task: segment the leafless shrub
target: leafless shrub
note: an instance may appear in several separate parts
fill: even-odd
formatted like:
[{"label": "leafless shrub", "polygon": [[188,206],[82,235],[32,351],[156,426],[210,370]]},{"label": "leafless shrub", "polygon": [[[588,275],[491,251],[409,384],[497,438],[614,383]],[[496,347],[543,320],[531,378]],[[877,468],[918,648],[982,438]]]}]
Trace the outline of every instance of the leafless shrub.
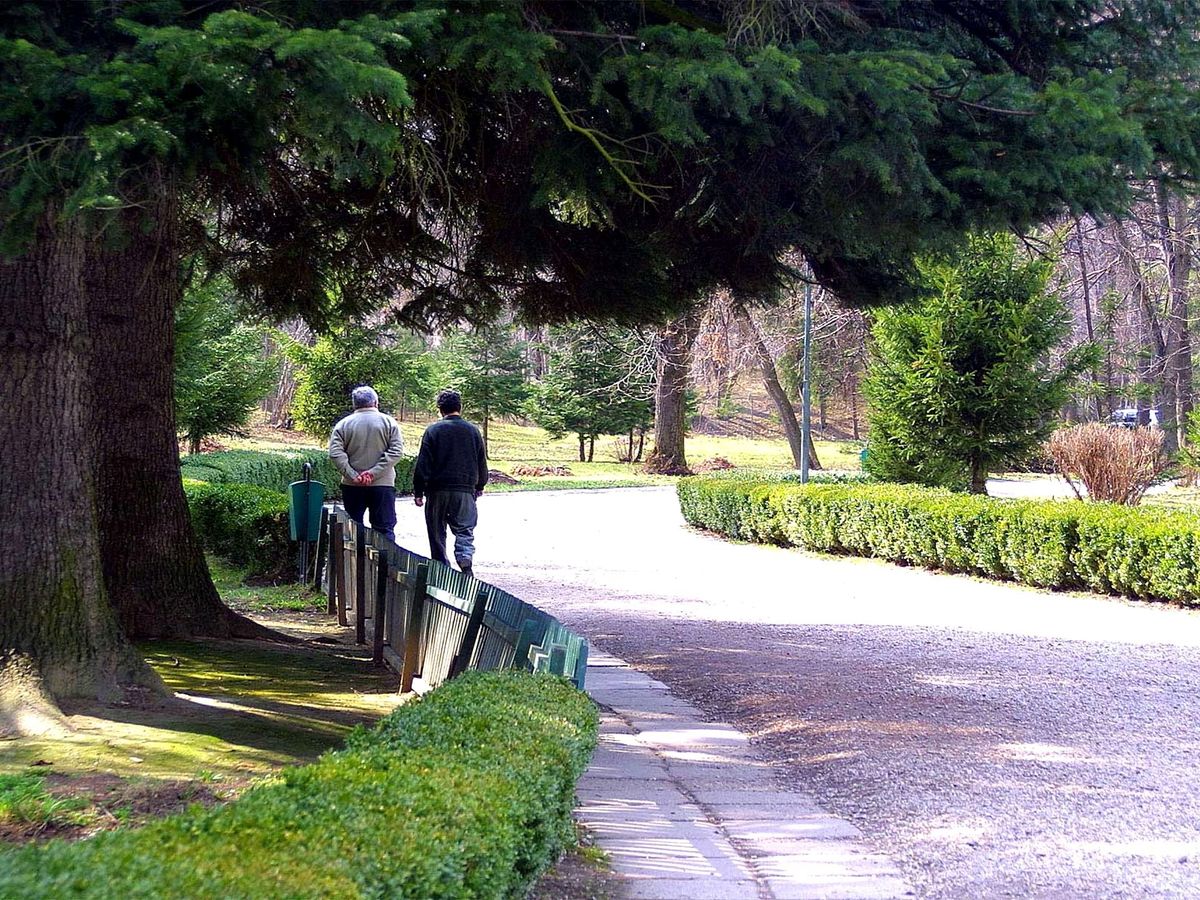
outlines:
[{"label": "leafless shrub", "polygon": [[511,468],[512,475],[525,477],[570,476],[574,473],[566,465],[545,466],[518,464]]},{"label": "leafless shrub", "polygon": [[1047,447],[1057,470],[1068,482],[1078,498],[1084,499],[1074,479],[1081,480],[1091,500],[1114,502],[1132,506],[1137,504],[1146,490],[1166,467],[1168,461],[1162,452],[1164,433],[1160,430],[1147,427],[1130,428],[1116,427],[1099,423],[1089,423],[1055,431],[1048,442]]},{"label": "leafless shrub", "polygon": [[630,464],[633,460],[633,449],[627,437],[620,436],[613,439],[609,446],[609,454],[610,458],[619,463]]}]

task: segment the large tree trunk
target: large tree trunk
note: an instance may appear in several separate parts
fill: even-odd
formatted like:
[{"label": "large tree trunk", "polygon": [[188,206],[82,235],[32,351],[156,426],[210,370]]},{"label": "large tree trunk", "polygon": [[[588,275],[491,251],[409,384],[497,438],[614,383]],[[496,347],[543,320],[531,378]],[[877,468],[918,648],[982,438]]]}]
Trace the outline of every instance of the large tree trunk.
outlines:
[{"label": "large tree trunk", "polygon": [[[744,306],[737,304],[737,316],[746,330],[767,392],[775,405],[793,457],[795,467],[799,469],[802,464],[803,435],[793,406],[779,380],[774,360],[757,326]],[[809,467],[816,470],[822,469],[809,434]]]},{"label": "large tree trunk", "polygon": [[983,495],[987,495],[987,472],[983,465],[982,460],[979,454],[973,454],[970,461],[970,486],[969,490],[971,494]]},{"label": "large tree trunk", "polygon": [[84,290],[85,242],[79,226],[58,224],[51,212],[42,224],[28,253],[12,262],[0,262],[0,370],[0,473],[0,610],[0,732],[27,733],[53,729],[59,714],[51,701],[72,698],[117,699],[128,686],[163,687],[120,630],[104,590],[94,474],[89,455],[90,378],[86,307],[90,299]]},{"label": "large tree trunk", "polygon": [[173,404],[174,314],[181,290],[176,201],[168,185],[162,184],[145,206],[123,213],[120,233],[91,245],[86,278],[88,323],[94,352],[90,365],[90,432],[103,573],[108,594],[126,634],[135,639],[202,635],[224,637],[279,637],[223,605],[211,580],[200,544],[193,533],[181,481]]},{"label": "large tree trunk", "polygon": [[699,312],[692,312],[662,328],[657,337],[657,371],[655,405],[655,446],[648,458],[645,467],[646,471],[655,474],[690,474],[686,459],[685,448],[686,422],[685,395],[690,367],[691,349],[699,331],[700,317]]}]

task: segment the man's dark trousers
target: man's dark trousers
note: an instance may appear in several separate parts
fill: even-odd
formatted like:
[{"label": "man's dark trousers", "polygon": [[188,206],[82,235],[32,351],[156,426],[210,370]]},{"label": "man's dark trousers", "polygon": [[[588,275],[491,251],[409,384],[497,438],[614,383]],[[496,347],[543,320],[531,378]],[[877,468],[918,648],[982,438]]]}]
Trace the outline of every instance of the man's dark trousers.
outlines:
[{"label": "man's dark trousers", "polygon": [[349,517],[359,523],[363,523],[364,512],[369,512],[371,527],[394,541],[394,531],[397,520],[396,511],[395,488],[391,486],[342,485],[343,504]]},{"label": "man's dark trousers", "polygon": [[475,494],[469,491],[446,490],[430,492],[425,501],[425,515],[430,546],[431,558],[450,565],[446,553],[446,528],[449,527],[455,538],[455,557],[458,562],[469,566],[474,554],[473,531],[477,524],[477,511]]}]

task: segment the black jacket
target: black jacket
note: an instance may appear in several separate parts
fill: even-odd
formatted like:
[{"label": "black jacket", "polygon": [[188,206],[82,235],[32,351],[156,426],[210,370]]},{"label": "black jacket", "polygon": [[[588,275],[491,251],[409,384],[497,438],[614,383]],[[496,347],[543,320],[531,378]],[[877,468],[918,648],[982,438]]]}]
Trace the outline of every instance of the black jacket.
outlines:
[{"label": "black jacket", "polygon": [[415,465],[413,483],[415,497],[422,497],[431,492],[452,490],[478,493],[484,491],[488,478],[488,469],[482,436],[477,427],[458,416],[451,416],[433,423],[425,430]]}]

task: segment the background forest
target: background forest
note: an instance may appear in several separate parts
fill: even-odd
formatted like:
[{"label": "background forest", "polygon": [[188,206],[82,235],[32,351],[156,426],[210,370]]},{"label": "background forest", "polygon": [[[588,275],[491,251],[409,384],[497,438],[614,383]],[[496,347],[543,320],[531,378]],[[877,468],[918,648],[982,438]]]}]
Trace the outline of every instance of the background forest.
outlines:
[{"label": "background forest", "polygon": [[[533,327],[510,319],[476,327],[466,322],[427,334],[387,325],[385,313],[318,338],[299,321],[274,329],[245,320],[229,330],[236,304],[229,298],[221,316],[210,316],[204,355],[217,364],[204,375],[210,394],[201,400],[191,373],[192,307],[213,301],[214,287],[203,284],[180,313],[179,399],[182,429],[194,436],[193,418],[215,439],[253,422],[283,431],[297,429],[319,442],[347,408],[348,388],[360,383],[378,384],[386,407],[403,420],[419,424],[434,415],[431,398],[442,385],[454,385],[464,392],[471,415],[487,430],[496,420],[540,427],[551,438],[572,437],[581,461],[641,463],[652,445],[659,329],[591,324]],[[1161,426],[1168,454],[1186,445],[1195,373],[1191,336],[1195,290],[1192,279],[1200,207],[1194,198],[1149,182],[1129,218],[1120,221],[1082,216],[1058,219],[1020,241],[1017,257],[1048,265],[1043,291],[1061,298],[1069,321],[1048,352],[1048,362],[1060,368],[1073,348],[1089,345],[1094,349],[1053,414],[1060,423],[1121,420]],[[799,281],[772,306],[737,303],[728,291],[714,292],[700,308],[687,378],[688,427],[694,435],[785,438],[800,409],[804,309]],[[820,285],[813,289],[812,416],[817,440],[868,443],[871,434],[865,378],[872,351],[872,311],[845,307]],[[204,410],[232,402],[227,418]]]}]

